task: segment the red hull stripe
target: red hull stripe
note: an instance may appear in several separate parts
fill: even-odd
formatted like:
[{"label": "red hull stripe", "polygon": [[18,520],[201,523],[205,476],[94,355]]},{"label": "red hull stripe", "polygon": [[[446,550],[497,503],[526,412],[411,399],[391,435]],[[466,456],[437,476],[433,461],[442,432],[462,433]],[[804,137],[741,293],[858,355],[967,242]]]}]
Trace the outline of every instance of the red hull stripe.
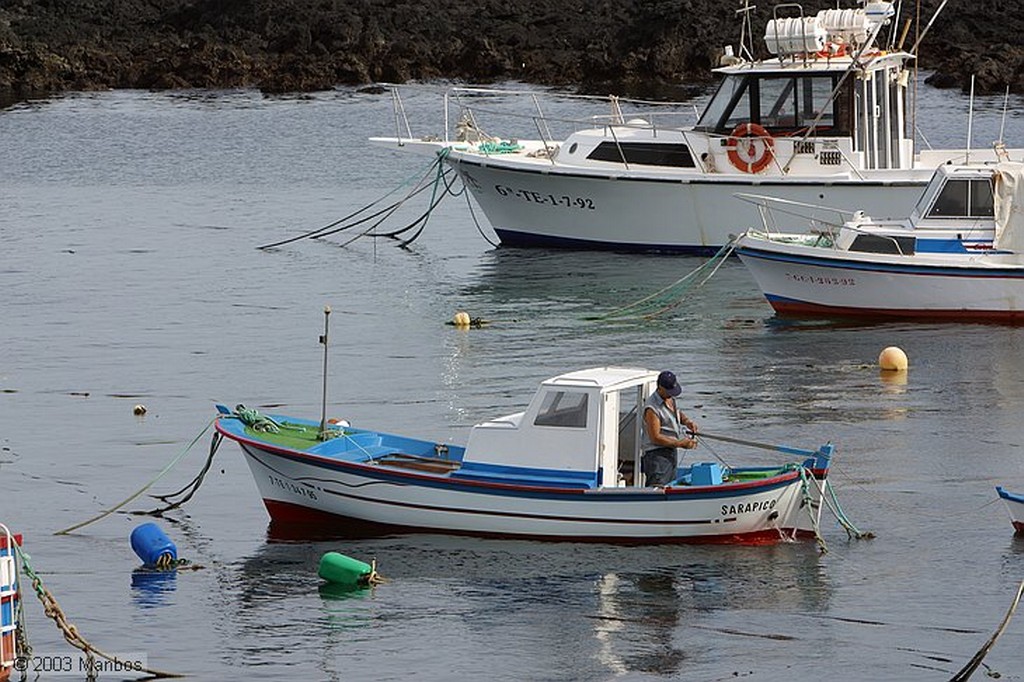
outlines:
[{"label": "red hull stripe", "polygon": [[909,318],[931,320],[1011,322],[1024,323],[1024,310],[947,310],[893,309],[831,306],[766,295],[769,302],[776,312],[785,316],[829,316],[863,318]]},{"label": "red hull stripe", "polygon": [[[286,541],[316,538],[363,537],[373,537],[396,534],[421,533],[527,539],[553,541],[614,543],[623,544],[652,544],[675,543],[704,544],[774,544],[783,540],[779,532],[774,529],[742,534],[726,534],[702,537],[674,538],[639,538],[628,536],[621,537],[541,536],[525,534],[477,532],[383,524],[329,513],[286,502],[264,499],[264,503],[271,517],[272,522],[268,533],[271,539]],[[797,537],[812,538],[814,533],[800,531]]]}]

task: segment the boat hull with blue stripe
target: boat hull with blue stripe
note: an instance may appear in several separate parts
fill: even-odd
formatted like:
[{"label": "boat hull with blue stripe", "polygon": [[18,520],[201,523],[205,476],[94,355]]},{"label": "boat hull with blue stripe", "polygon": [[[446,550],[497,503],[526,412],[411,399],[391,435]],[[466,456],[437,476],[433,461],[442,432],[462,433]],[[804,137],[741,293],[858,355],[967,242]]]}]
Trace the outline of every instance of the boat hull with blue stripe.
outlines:
[{"label": "boat hull with blue stripe", "polygon": [[291,537],[422,532],[533,539],[630,543],[697,542],[765,543],[816,535],[832,446],[812,450],[782,448],[786,458],[770,466],[724,467],[719,463],[699,462],[680,468],[675,481],[664,487],[649,487],[630,473],[638,455],[636,411],[654,388],[658,373],[638,368],[604,367],[569,373],[544,381],[525,411],[475,425],[465,446],[413,438],[341,424],[329,425],[321,437],[320,422],[270,414],[278,430],[271,433],[244,418],[243,410],[220,407],[217,431],[240,445],[275,528]]},{"label": "boat hull with blue stripe", "polygon": [[[737,240],[736,251],[775,311],[784,316],[914,318],[1020,322],[1024,320],[1024,225],[1021,215],[1024,198],[1024,166],[1018,162],[978,166],[946,166],[939,169],[910,218],[899,220],[877,220],[858,212],[840,225],[819,224],[809,232],[782,232],[771,229],[772,220],[766,219],[761,230],[750,230]],[[765,201],[766,216],[771,214],[771,201]]]}]

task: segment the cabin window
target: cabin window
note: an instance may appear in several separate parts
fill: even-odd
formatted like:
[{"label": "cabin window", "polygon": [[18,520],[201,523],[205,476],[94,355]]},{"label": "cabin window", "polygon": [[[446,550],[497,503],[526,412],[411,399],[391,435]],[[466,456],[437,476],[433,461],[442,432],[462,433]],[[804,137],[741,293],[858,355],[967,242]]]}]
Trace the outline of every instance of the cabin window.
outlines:
[{"label": "cabin window", "polygon": [[[749,80],[741,76],[727,76],[720,85],[716,93],[705,109],[697,125],[697,129],[713,130],[722,128],[727,124],[723,121],[732,111],[739,111],[741,115],[746,117],[743,121],[750,121],[750,101],[747,87]],[[737,118],[737,123],[742,122]]]},{"label": "cabin window", "polygon": [[548,391],[544,397],[540,408],[534,422],[535,426],[551,426],[577,428],[586,428],[587,424],[588,400],[588,393],[561,391]]},{"label": "cabin window", "polygon": [[927,217],[950,218],[992,218],[994,214],[993,193],[991,179],[949,179],[946,183],[935,200]]},{"label": "cabin window", "polygon": [[595,150],[586,157],[591,160],[623,163],[641,165],[653,165],[691,168],[696,167],[689,148],[686,144],[668,143],[617,143],[612,140],[600,143]]},{"label": "cabin window", "polygon": [[847,124],[838,122],[850,118],[843,115],[843,108],[849,105],[842,93],[833,102],[829,99],[837,80],[832,74],[796,77],[786,75],[760,76],[727,76],[701,116],[697,129],[728,133],[741,123],[750,122],[758,123],[774,134],[805,132],[823,112],[815,130],[827,130],[834,135],[848,135]]},{"label": "cabin window", "polygon": [[912,237],[861,234],[856,236],[849,248],[850,251],[865,252],[870,253],[914,255],[916,246],[916,238]]}]

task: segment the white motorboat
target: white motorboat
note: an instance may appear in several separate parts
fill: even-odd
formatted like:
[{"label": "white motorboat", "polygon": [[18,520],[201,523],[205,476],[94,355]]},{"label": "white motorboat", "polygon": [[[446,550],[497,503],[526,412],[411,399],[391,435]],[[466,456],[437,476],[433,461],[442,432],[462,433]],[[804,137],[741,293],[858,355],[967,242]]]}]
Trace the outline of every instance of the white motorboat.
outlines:
[{"label": "white motorboat", "polygon": [[[414,136],[401,93],[406,86],[392,86],[397,136],[371,138],[372,142],[439,156],[462,178],[502,242],[506,245],[704,253],[717,251],[741,225],[757,224],[756,209],[734,199],[737,192],[752,192],[793,201],[864,210],[875,216],[905,216],[913,207],[937,165],[964,161],[965,149],[916,151],[907,101],[908,64],[915,56],[902,48],[897,29],[902,20],[892,2],[871,1],[856,9],[832,9],[806,17],[797,3],[778,5],[763,34],[771,58],[754,61],[754,46],[741,44],[738,57],[729,46],[718,71],[723,80],[695,125],[679,125],[679,105],[674,120],[643,103],[611,97],[611,114],[571,119],[545,113],[539,93],[456,87],[444,90],[443,130]],[[533,109],[519,106],[517,120],[500,107],[516,96],[527,96]],[[972,153],[974,161],[996,160],[992,151]],[[749,11],[742,11],[745,35],[750,36]]]},{"label": "white motorboat", "polygon": [[[808,232],[778,232],[772,206],[780,203],[761,197],[763,228],[745,233],[736,241],[736,251],[775,310],[782,315],[881,317],[1024,322],[1024,164],[1007,162],[995,165],[941,166],[908,219],[876,221],[860,211],[841,224],[816,222]],[[801,208],[786,202],[783,209],[792,215]]]},{"label": "white motorboat", "polygon": [[723,466],[722,462],[693,462],[679,469],[675,480],[664,487],[647,486],[631,473],[639,448],[637,412],[654,389],[658,373],[638,368],[606,367],[571,372],[543,381],[526,410],[474,425],[465,446],[407,437],[347,425],[272,415],[266,417],[240,406],[233,411],[219,404],[218,433],[240,444],[275,528],[289,527],[289,535],[345,535],[420,532],[557,540],[632,543],[694,542],[767,543],[817,536],[822,505],[837,511],[826,476],[834,447],[829,443],[813,451],[717,436],[719,440],[770,449],[783,456],[771,466]]}]

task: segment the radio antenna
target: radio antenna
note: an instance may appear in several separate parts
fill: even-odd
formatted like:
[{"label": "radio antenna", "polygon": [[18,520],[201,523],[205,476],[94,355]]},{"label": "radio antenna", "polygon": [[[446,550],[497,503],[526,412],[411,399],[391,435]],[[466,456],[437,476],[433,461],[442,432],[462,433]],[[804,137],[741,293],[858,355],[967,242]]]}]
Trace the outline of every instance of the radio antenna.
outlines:
[{"label": "radio antenna", "polygon": [[327,372],[328,364],[328,346],[329,324],[329,317],[331,313],[331,309],[329,305],[324,307],[324,333],[319,338],[319,342],[324,346],[323,353],[323,377],[322,406],[319,436],[320,440],[326,440],[326,410],[327,394],[328,376]]}]

